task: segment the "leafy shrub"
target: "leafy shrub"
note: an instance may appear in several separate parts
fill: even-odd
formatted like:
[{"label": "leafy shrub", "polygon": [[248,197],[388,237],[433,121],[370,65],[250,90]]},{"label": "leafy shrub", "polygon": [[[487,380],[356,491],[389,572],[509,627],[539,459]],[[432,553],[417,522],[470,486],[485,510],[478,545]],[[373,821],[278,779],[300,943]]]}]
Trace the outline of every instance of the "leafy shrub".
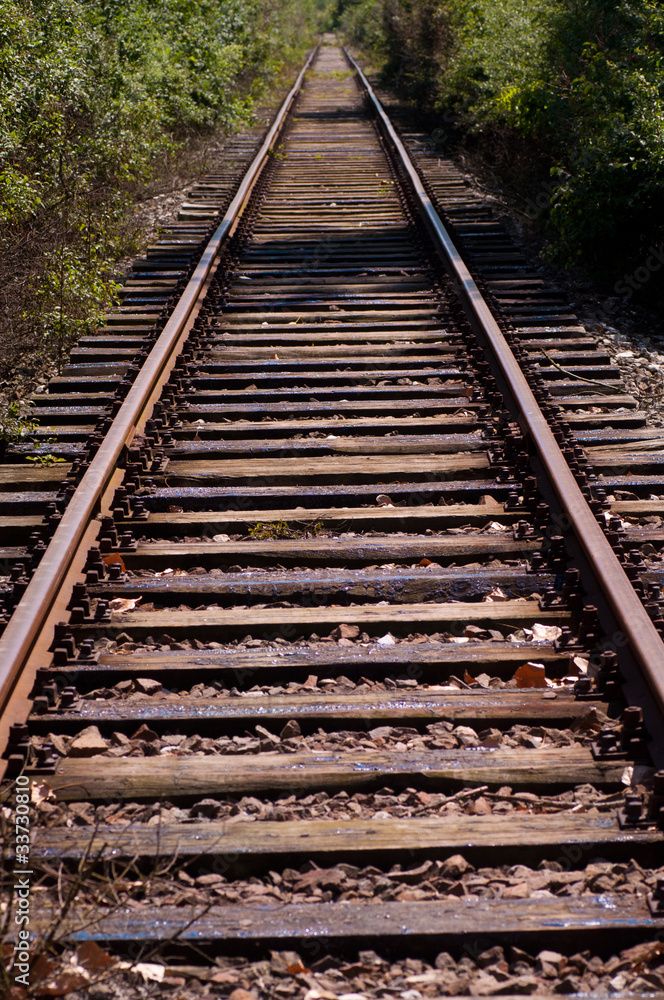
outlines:
[{"label": "leafy shrub", "polygon": [[551,253],[560,263],[579,263],[614,282],[623,269],[634,271],[653,247],[664,245],[664,7],[653,0],[421,0],[339,0],[338,17],[349,37],[381,56],[388,77],[436,112],[451,111],[487,150],[515,139],[526,142],[535,163],[548,162],[553,180],[549,182],[534,172],[528,196],[546,209],[539,214],[552,239]]},{"label": "leafy shrub", "polygon": [[132,193],[194,132],[233,128],[248,118],[253,104],[266,85],[312,42],[317,4],[309,0],[151,0],[0,0],[0,245],[3,310],[12,328],[34,326],[59,353],[97,318],[112,296],[111,263],[122,253],[117,241],[118,225]]}]

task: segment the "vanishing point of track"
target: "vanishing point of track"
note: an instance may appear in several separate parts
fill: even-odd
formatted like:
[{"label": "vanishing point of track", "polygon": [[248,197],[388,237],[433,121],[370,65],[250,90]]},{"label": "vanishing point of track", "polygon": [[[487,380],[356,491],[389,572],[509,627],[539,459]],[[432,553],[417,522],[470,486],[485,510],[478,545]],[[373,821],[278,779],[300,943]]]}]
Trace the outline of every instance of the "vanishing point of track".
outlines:
[{"label": "vanishing point of track", "polygon": [[[475,941],[531,943],[537,953],[555,925],[561,947],[648,941],[664,929],[664,882],[660,875],[645,893],[589,892],[576,896],[475,893],[456,873],[413,898],[335,898],[335,876],[310,878],[307,900],[252,905],[215,898],[213,886],[302,864],[330,873],[340,863],[375,865],[380,879],[398,862],[407,885],[431,884],[431,866],[455,857],[534,866],[549,859],[635,858],[650,871],[664,840],[664,630],[660,602],[664,478],[659,431],[650,429],[607,360],[544,282],[521,264],[513,245],[435,156],[412,161],[359,69],[335,46],[323,45],[298,80],[264,142],[257,132],[229,171],[197,186],[177,225],[135,266],[117,313],[73,350],[69,367],[34,399],[35,443],[9,448],[1,467],[0,524],[7,573],[0,668],[8,779],[24,773],[48,788],[53,821],[35,829],[32,863],[153,866],[176,856],[192,900],[146,894],[139,909],[81,895],[68,912],[62,941],[94,940],[117,946],[175,940],[229,949],[288,942],[310,953],[358,946],[433,949]],[[587,785],[603,808],[538,808]],[[363,802],[385,787],[418,805],[365,812]],[[343,821],[316,811],[315,804],[341,792],[354,804]],[[299,818],[272,817],[270,802],[291,797]],[[460,794],[487,810],[444,812]],[[225,822],[239,801],[257,812]],[[103,821],[132,811],[148,820]],[[37,916],[45,927],[54,915],[48,903]],[[442,811],[421,810],[434,796]]]}]

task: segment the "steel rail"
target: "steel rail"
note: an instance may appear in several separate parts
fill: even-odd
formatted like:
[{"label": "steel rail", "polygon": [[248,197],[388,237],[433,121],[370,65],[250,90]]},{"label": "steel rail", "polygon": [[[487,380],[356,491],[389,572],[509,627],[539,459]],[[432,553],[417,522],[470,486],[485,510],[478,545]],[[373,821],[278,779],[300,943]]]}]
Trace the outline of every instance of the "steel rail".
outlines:
[{"label": "steel rail", "polygon": [[301,87],[305,74],[318,50],[317,46],[311,53],[280,108],[258,152],[252,161],[224,216],[208,243],[177,305],[151,350],[98,450],[72,497],[24,594],[16,607],[0,641],[0,715],[5,711],[13,690],[66,576],[95,509],[116,468],[124,447],[130,440],[136,424],[173,352],[211,272],[220,249],[228,236],[264,166],[272,146]]},{"label": "steel rail", "polygon": [[579,487],[518,362],[436,210],[409,155],[366,77],[349,52],[343,50],[371,102],[387,137],[392,144],[408,177],[427,225],[454,281],[468,315],[481,329],[518,407],[522,429],[530,438],[584,555],[641,671],[660,712],[664,714],[664,644]]}]

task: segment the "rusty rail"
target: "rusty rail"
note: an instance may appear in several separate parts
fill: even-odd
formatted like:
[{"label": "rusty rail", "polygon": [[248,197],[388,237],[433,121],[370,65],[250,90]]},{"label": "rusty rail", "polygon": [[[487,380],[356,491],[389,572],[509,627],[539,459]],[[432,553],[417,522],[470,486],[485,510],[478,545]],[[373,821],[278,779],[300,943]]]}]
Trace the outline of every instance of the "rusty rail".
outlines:
[{"label": "rusty rail", "polygon": [[664,714],[664,644],[580,489],[516,358],[436,210],[410,157],[365,75],[348,51],[344,50],[378,117],[381,128],[394,149],[409,180],[428,229],[454,283],[468,317],[475,328],[480,328],[518,407],[522,429],[532,442],[549,482],[570,522],[571,528],[597,582],[629,646],[660,712]]},{"label": "rusty rail", "polygon": [[163,371],[176,350],[178,342],[199,300],[220,251],[249,196],[285,123],[287,115],[300,89],[306,72],[317,52],[314,48],[282,104],[257,154],[251,163],[228,209],[208,243],[182,296],[144,363],[102,443],[70,501],[41,561],[0,640],[0,716],[5,710],[17,681],[51,609],[99,501],[110,480],[125,447],[131,440],[136,424],[148,404]]}]

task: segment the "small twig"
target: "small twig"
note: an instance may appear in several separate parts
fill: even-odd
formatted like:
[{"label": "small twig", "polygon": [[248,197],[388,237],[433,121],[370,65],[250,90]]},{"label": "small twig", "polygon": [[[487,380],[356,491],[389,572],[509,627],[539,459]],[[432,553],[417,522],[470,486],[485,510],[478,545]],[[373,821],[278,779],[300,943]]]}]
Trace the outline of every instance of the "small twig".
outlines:
[{"label": "small twig", "polygon": [[203,908],[200,912],[194,913],[190,920],[182,926],[177,928],[169,937],[153,946],[147,953],[144,952],[142,957],[149,959],[154,956],[161,947],[165,944],[171,944],[179,940],[184,933],[198,920],[207,914],[214,904],[211,899]]},{"label": "small twig", "polygon": [[63,876],[64,864],[65,863],[61,862],[58,869],[57,878],[57,890],[58,900],[61,913],[64,907],[63,884]]},{"label": "small twig", "polygon": [[612,388],[608,388],[604,383],[583,377],[564,368],[554,360],[543,347],[542,352],[549,362],[562,373],[568,377],[574,379],[584,382],[599,388],[603,395],[630,395],[630,392],[624,392],[620,390]]},{"label": "small twig", "polygon": [[483,794],[488,791],[489,786],[487,785],[486,785],[471,789],[465,789],[446,798],[444,804],[450,803]]},{"label": "small twig", "polygon": [[88,865],[95,836],[97,832],[96,823],[90,838],[86,846],[78,866],[75,876],[72,880],[65,898],[61,905],[58,917],[52,925],[42,943],[42,951],[47,952],[54,940],[57,932],[62,926],[83,884],[86,874],[86,866],[90,871],[100,859],[103,849],[102,847],[97,857]]}]

